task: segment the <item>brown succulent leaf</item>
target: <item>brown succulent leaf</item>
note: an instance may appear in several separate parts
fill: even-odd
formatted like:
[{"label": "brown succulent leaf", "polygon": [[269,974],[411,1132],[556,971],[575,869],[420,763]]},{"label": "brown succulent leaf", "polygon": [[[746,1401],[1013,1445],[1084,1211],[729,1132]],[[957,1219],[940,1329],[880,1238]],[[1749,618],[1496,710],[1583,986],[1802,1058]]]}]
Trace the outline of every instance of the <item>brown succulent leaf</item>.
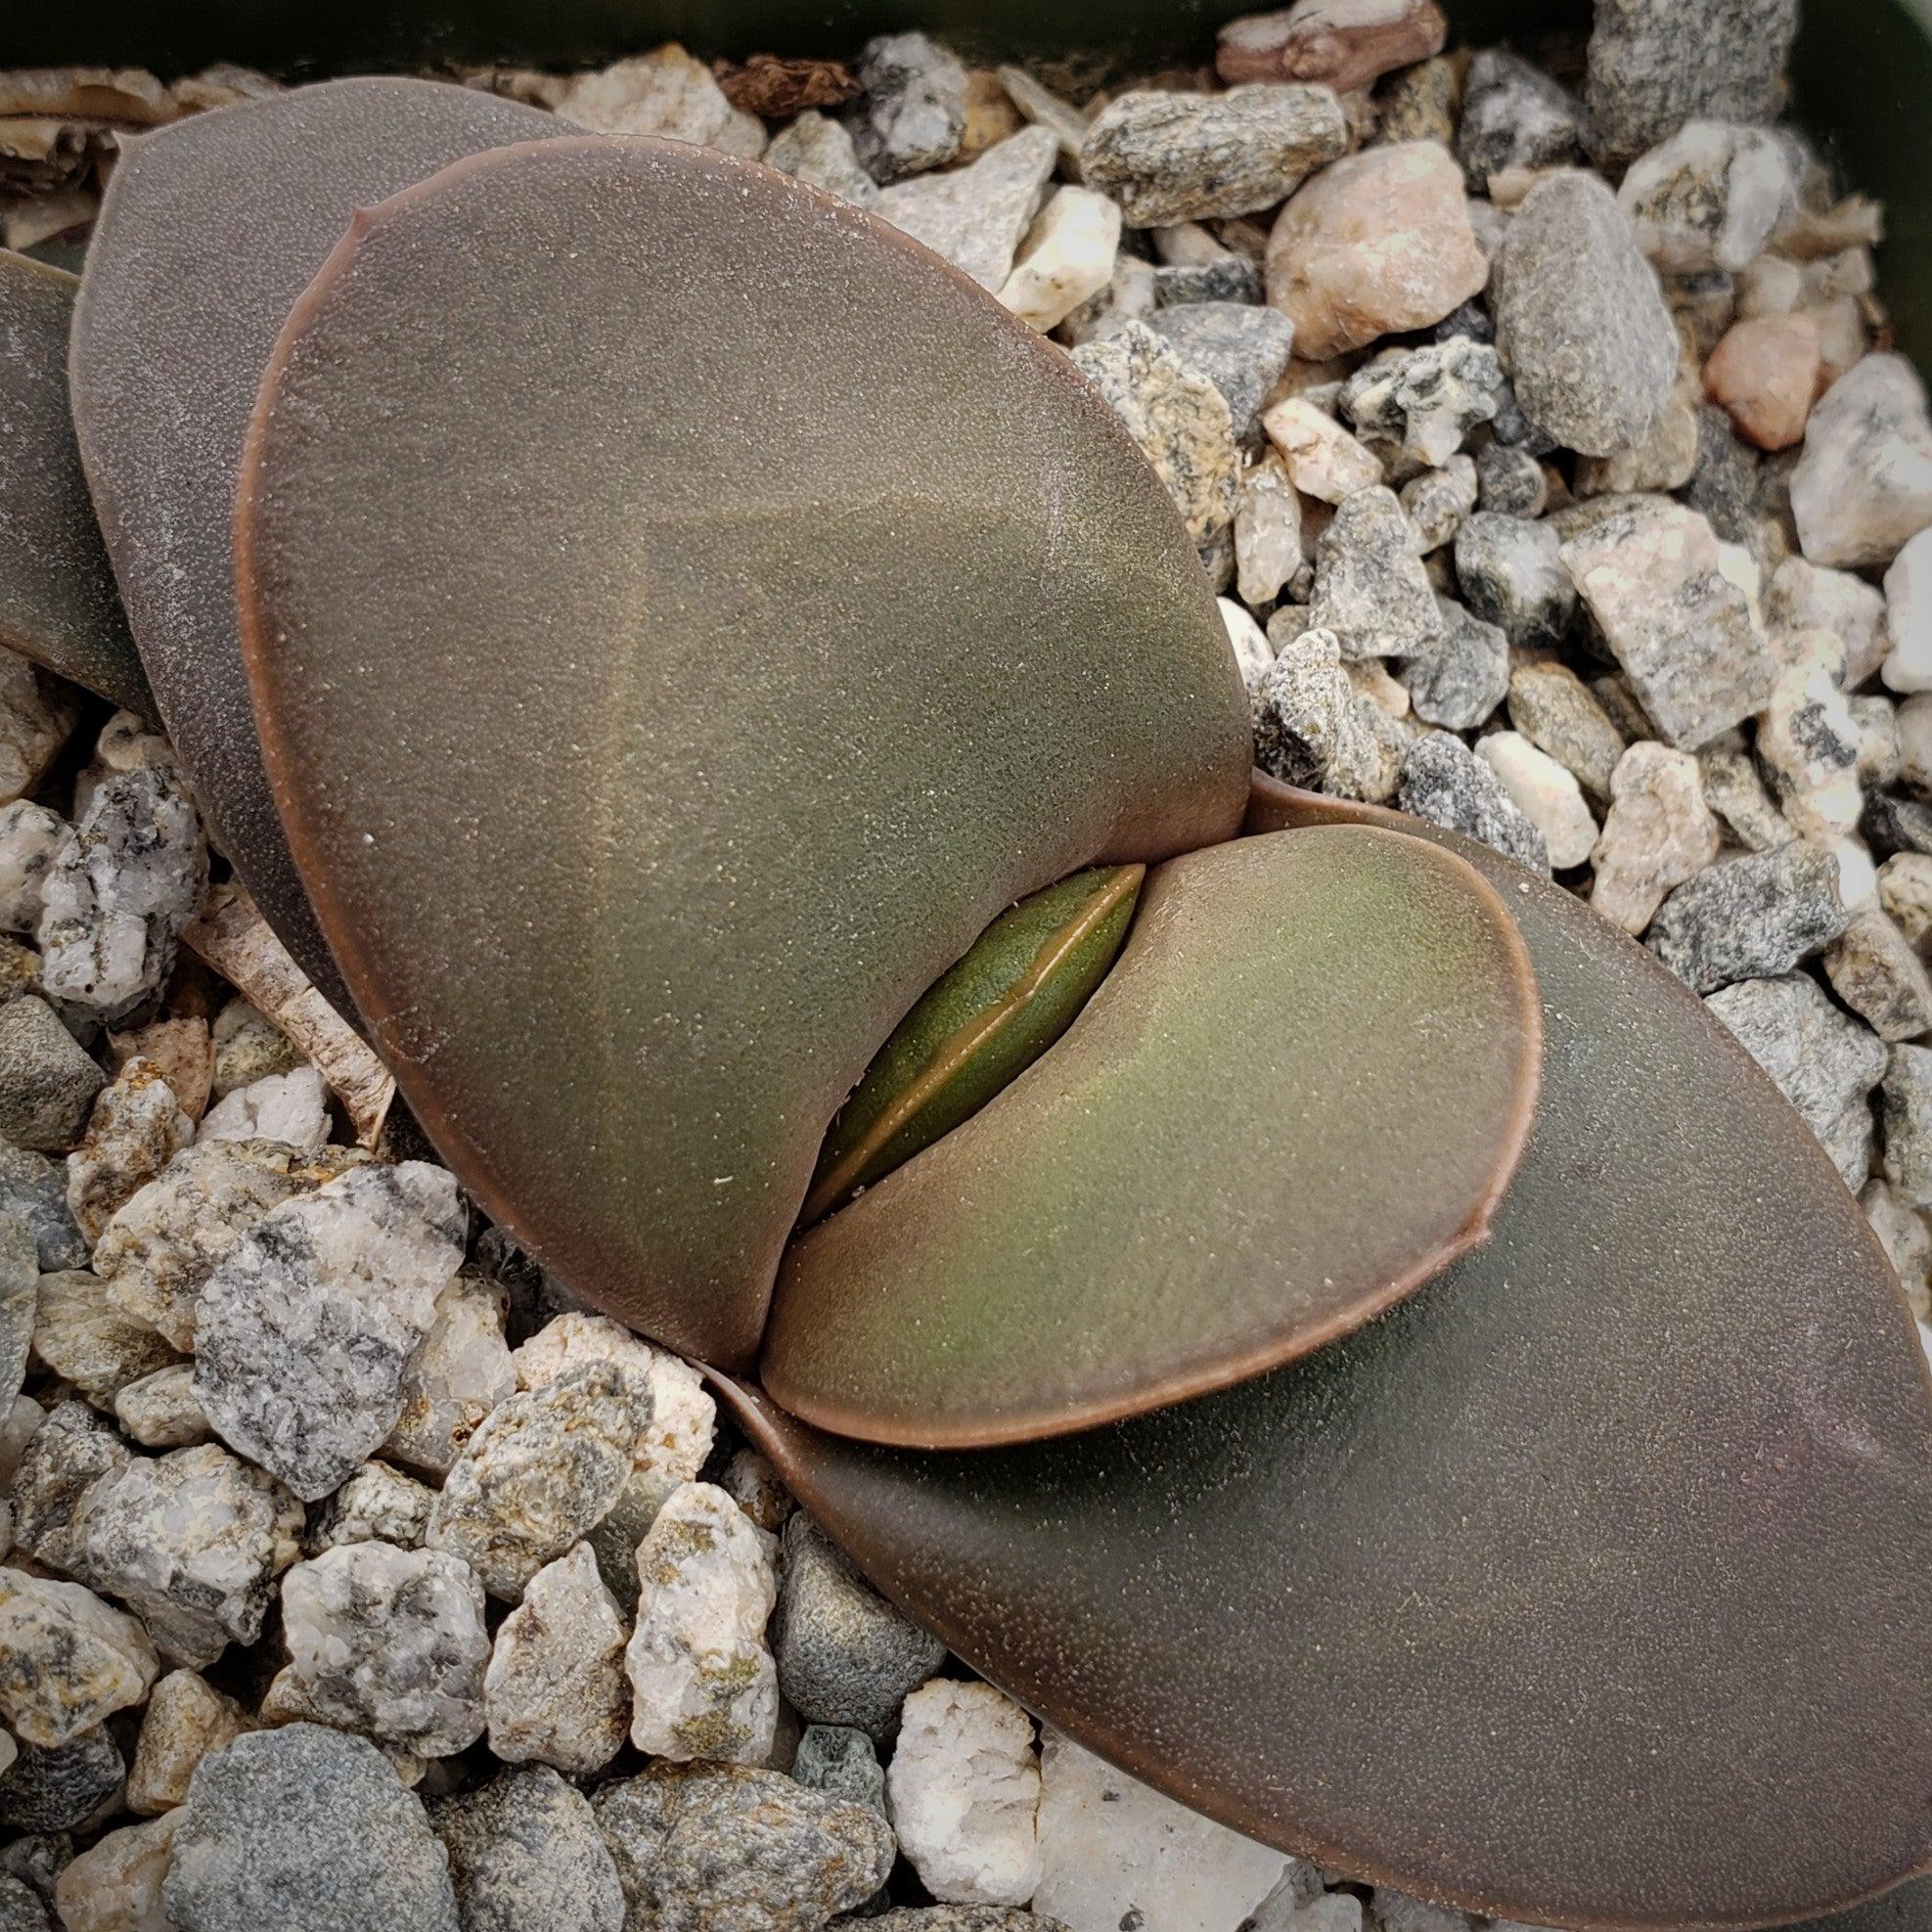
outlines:
[{"label": "brown succulent leaf", "polygon": [[167,726],[218,843],[309,980],[349,1019],[354,1010],[313,920],[264,778],[235,627],[232,537],[235,475],[260,375],[288,312],[347,226],[354,211],[478,149],[539,136],[556,124],[546,114],[462,87],[409,79],[332,81],[200,114],[125,143],[89,247],[72,340],[72,402],[82,456],[133,630]]},{"label": "brown succulent leaf", "polygon": [[984,292],[887,226],[761,166],[680,143],[584,137],[478,157],[363,215],[290,320],[264,383],[239,496],[238,585],[264,747],[305,881],[382,1054],[429,1136],[487,1207],[577,1293],[700,1359],[747,1363],[827,1124],[898,1020],[1005,905],[1088,864],[1147,862],[1228,836],[1244,809],[1247,710],[1212,600],[1163,489],[1062,354],[1014,324]]},{"label": "brown succulent leaf", "polygon": [[1932,1878],[1920,1877],[1904,1883],[1857,1907],[1820,1918],[1810,1919],[1793,1928],[1793,1932],[1932,1932]]},{"label": "brown succulent leaf", "polygon": [[67,353],[77,280],[71,275],[11,251],[0,251],[0,646],[22,653],[47,668],[152,719],[156,707],[125,622],[83,475],[67,403]]},{"label": "brown succulent leaf", "polygon": [[1482,1238],[1529,1133],[1541,1056],[1541,1011],[1524,944],[1497,893],[1463,861],[1419,840],[1356,828],[1234,842],[1170,861],[1149,875],[1127,950],[1061,1040],[971,1118],[788,1247],[759,1367],[765,1392],[796,1416],[844,1434],[919,1447],[979,1446],[1069,1432],[1239,1381],[1352,1332]]},{"label": "brown succulent leaf", "polygon": [[[1241,1386],[1080,1435],[969,1455],[880,1449],[814,1431],[744,1390],[733,1407],[793,1492],[887,1594],[996,1683],[1126,1770],[1252,1835],[1423,1896],[1519,1919],[1598,1926],[1749,1925],[1829,1911],[1908,1876],[1932,1848],[1932,1383],[1898,1284],[1850,1194],[1794,1112],[1683,986],[1565,891],[1453,834],[1413,827],[1482,871],[1515,913],[1534,959],[1548,1024],[1543,1093],[1528,1150],[1485,1244],[1352,1337]],[[1412,823],[1266,785],[1252,823]]]},{"label": "brown succulent leaf", "polygon": [[722,59],[712,64],[719,86],[734,107],[766,119],[785,119],[808,109],[829,109],[852,100],[860,91],[860,83],[844,64],[835,60],[779,56],[753,53],[742,64]]}]

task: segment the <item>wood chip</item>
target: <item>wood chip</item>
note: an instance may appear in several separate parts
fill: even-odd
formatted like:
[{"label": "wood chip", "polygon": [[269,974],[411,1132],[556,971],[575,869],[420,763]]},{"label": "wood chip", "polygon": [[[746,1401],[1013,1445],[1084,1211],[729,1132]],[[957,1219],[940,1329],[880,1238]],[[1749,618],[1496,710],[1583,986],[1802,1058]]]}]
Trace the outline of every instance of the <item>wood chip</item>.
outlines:
[{"label": "wood chip", "polygon": [[346,1110],[360,1146],[373,1148],[379,1141],[396,1085],[376,1055],[312,987],[241,886],[230,882],[213,888],[201,916],[182,935],[191,949],[246,995],[312,1062]]}]

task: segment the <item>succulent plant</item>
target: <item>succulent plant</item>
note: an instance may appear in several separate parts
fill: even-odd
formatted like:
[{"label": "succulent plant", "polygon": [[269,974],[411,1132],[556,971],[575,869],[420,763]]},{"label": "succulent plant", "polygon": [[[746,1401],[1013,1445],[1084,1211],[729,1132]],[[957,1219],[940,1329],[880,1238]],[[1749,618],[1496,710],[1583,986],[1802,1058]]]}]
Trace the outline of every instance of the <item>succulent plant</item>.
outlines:
[{"label": "succulent plant", "polygon": [[883,1590],[999,1685],[1134,1774],[1259,1838],[1479,1911],[1592,1925],[1753,1924],[1837,1908],[1899,1882],[1932,1856],[1932,1384],[1898,1284],[1857,1206],[1792,1109],[1686,989],[1560,888],[1450,832],[1251,778],[1247,702],[1195,558],[1166,494],[1072,366],[956,272],[873,218],[751,163],[670,143],[567,137],[460,90],[366,81],[222,111],[133,144],[90,250],[71,360],[80,444],[144,660],[202,799],[285,939],[359,1015],[431,1140],[479,1200],[575,1292],[698,1362],[802,1501]]}]

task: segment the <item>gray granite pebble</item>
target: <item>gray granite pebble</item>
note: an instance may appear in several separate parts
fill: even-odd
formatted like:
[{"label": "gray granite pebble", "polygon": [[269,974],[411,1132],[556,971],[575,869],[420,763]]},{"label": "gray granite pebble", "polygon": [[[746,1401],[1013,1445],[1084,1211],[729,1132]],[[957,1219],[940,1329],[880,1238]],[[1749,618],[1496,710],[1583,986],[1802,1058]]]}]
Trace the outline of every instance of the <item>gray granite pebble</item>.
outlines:
[{"label": "gray granite pebble", "polygon": [[1153,271],[1156,305],[1163,308],[1211,302],[1259,303],[1263,297],[1263,279],[1259,263],[1245,255],[1232,253],[1209,262],[1162,264]]},{"label": "gray granite pebble", "polygon": [[22,1218],[33,1234],[40,1271],[48,1272],[86,1267],[89,1250],[67,1203],[66,1171],[42,1154],[0,1140],[0,1214]]},{"label": "gray granite pebble", "polygon": [[1415,741],[1403,762],[1398,797],[1401,809],[1434,824],[1466,834],[1537,872],[1550,873],[1548,848],[1543,835],[1508,796],[1492,771],[1459,739],[1445,731],[1432,731]]},{"label": "gray granite pebble", "polygon": [[23,1881],[9,1874],[0,1874],[0,1932],[57,1932],[54,1923],[40,1895]]},{"label": "gray granite pebble", "polygon": [[51,1153],[67,1151],[79,1139],[98,1092],[107,1084],[107,1077],[80,1046],[47,1003],[31,994],[0,1002],[0,1137],[22,1148]]},{"label": "gray granite pebble", "polygon": [[872,1739],[865,1730],[847,1726],[812,1724],[801,1732],[790,1775],[802,1786],[868,1806],[882,1816],[886,1814],[885,1777]]},{"label": "gray granite pebble", "polygon": [[309,1723],[244,1735],[200,1764],[178,1817],[171,1863],[163,1893],[167,1913],[181,1932],[264,1932],[276,1926],[361,1932],[462,1932],[443,1847],[429,1827],[422,1805],[376,1747],[363,1739]]},{"label": "gray granite pebble", "polygon": [[1444,636],[1430,652],[1412,658],[1398,668],[1397,676],[1410,694],[1415,716],[1425,723],[1460,731],[1476,729],[1494,713],[1509,689],[1509,645],[1501,628],[1479,618],[1454,599],[1438,599],[1444,622]]},{"label": "gray granite pebble", "polygon": [[990,292],[999,290],[1011,271],[1017,248],[1039,205],[1057,153],[1054,136],[1045,128],[1027,127],[989,148],[966,165],[905,179],[881,191],[874,211],[940,255]]},{"label": "gray granite pebble", "polygon": [[966,127],[967,76],[958,58],[917,31],[880,36],[867,43],[854,71],[865,91],[850,119],[855,152],[876,182],[887,183],[945,164],[959,153]]},{"label": "gray granite pebble", "polygon": [[1345,498],[1317,542],[1315,589],[1310,608],[1310,625],[1333,633],[1344,660],[1412,656],[1431,651],[1443,634],[1443,621],[1421,558],[1417,534],[1393,492],[1378,484]]},{"label": "gray granite pebble", "polygon": [[1876,906],[1855,910],[1843,934],[1825,953],[1823,963],[1827,976],[1840,999],[1864,1019],[1880,1038],[1893,1042],[1916,1039],[1932,1030],[1932,982],[1926,967],[1894,921]]},{"label": "gray granite pebble", "polygon": [[1511,643],[1528,647],[1557,643],[1566,634],[1577,607],[1576,586],[1561,558],[1558,535],[1550,525],[1523,517],[1479,511],[1465,518],[1457,533],[1454,554],[1458,580],[1470,610],[1500,628]]},{"label": "gray granite pebble", "polygon": [[1253,689],[1254,753],[1258,767],[1284,782],[1351,798],[1386,798],[1391,779],[1387,759],[1365,705],[1341,668],[1338,643],[1331,631],[1311,627],[1281,641],[1275,660]]},{"label": "gray granite pebble", "polygon": [[1647,943],[1660,960],[1697,992],[1708,993],[1740,979],[1778,975],[1823,949],[1842,933],[1849,918],[1839,896],[1837,864],[1827,849],[1801,838],[1771,852],[1733,858],[1711,868],[1670,893],[1649,929]]},{"label": "gray granite pebble", "polygon": [[1414,466],[1440,466],[1459,450],[1471,430],[1495,416],[1504,375],[1495,348],[1464,337],[1454,337],[1411,349],[1386,348],[1351,376],[1342,387],[1339,406],[1355,427],[1358,437],[1387,461],[1394,455]]},{"label": "gray granite pebble", "polygon": [[859,159],[849,128],[814,109],[802,112],[773,139],[762,159],[770,166],[863,207],[876,204],[880,188]]},{"label": "gray granite pebble", "polygon": [[1476,53],[1469,66],[1455,150],[1473,195],[1488,195],[1491,176],[1509,168],[1543,168],[1580,159],[1584,106],[1573,93],[1522,57],[1505,48],[1486,48]]},{"label": "gray granite pebble", "polygon": [[615,1865],[600,1831],[589,1801],[551,1768],[540,1766],[501,1773],[485,1786],[430,1804],[428,1820],[446,1847],[461,1932],[621,1932],[626,1910]]},{"label": "gray granite pebble", "polygon": [[0,1773],[0,1826],[12,1831],[58,1832],[79,1827],[116,1798],[124,1783],[126,1764],[109,1727],[102,1723],[62,1744],[43,1748],[22,1742],[13,1763]]},{"label": "gray granite pebble", "polygon": [[1250,445],[1258,438],[1261,405],[1286,367],[1292,351],[1293,326],[1279,310],[1225,300],[1204,300],[1187,305],[1156,310],[1148,325],[1175,347],[1183,359],[1212,382],[1228,404],[1236,440]]},{"label": "gray granite pebble", "polygon": [[1528,518],[1541,517],[1549,500],[1549,480],[1541,463],[1525,449],[1494,441],[1485,444],[1474,457],[1482,511]]},{"label": "gray granite pebble", "polygon": [[1588,792],[1605,801],[1610,795],[1612,775],[1627,746],[1624,738],[1590,689],[1565,665],[1553,662],[1525,662],[1509,674],[1508,707],[1511,726],[1575,775]]},{"label": "gray granite pebble", "polygon": [[1932,1206],[1932,1049],[1911,1045],[1895,1045],[1882,1086],[1882,1114],[1884,1129],[1884,1177],[1897,1198],[1908,1206],[1922,1209]]}]

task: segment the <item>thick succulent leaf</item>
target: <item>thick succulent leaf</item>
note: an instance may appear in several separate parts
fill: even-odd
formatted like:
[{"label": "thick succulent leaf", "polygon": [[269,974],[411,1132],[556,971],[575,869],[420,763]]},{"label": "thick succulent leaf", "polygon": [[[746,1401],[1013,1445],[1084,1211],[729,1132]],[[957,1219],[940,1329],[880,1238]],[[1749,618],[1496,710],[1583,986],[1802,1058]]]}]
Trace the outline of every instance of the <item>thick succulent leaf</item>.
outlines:
[{"label": "thick succulent leaf", "polygon": [[155,706],[122,611],[82,472],[68,407],[67,361],[77,278],[13,251],[0,248],[0,645],[152,719]]},{"label": "thick succulent leaf", "polygon": [[1811,1919],[1794,1928],[1794,1932],[1932,1932],[1932,1878],[1921,1877],[1902,1884],[1860,1906],[1820,1918]]},{"label": "thick succulent leaf", "polygon": [[1062,1035],[1116,958],[1129,929],[1146,869],[1139,865],[1090,869],[1033,894],[1002,914],[911,1011],[882,1047],[829,1131],[800,1218],[811,1223],[896,1168],[976,1111]]},{"label": "thick succulent leaf", "polygon": [[1388,1307],[1482,1236],[1528,1135],[1540,1062],[1541,1012],[1523,940],[1496,893],[1465,862],[1415,838],[1341,829],[1236,841],[1170,861],[1149,875],[1127,949],[1062,1040],[973,1117],[789,1246],[760,1365],[766,1393],[804,1420],[875,1441],[956,1448],[1065,1432],[1227,1385],[1327,1343]]},{"label": "thick succulent leaf", "polygon": [[1906,1876],[1932,1845],[1932,1386],[1908,1309],[1859,1209],[1796,1115],[1682,985],[1560,888],[1445,832],[1517,912],[1546,1004],[1545,1084],[1529,1147],[1486,1243],[1355,1336],[1239,1387],[1074,1437],[967,1455],[881,1449],[816,1432],[748,1394],[738,1411],[797,1495],[887,1593],[997,1683],[1118,1765],[1255,1836],[1478,1910],[1567,1925],[1747,1924],[1826,1911]]},{"label": "thick succulent leaf", "polygon": [[89,247],[71,345],[72,404],[89,481],[137,642],[168,728],[217,837],[260,910],[310,979],[345,1016],[354,1014],[297,877],[261,766],[235,621],[232,540],[235,478],[260,376],[288,313],[362,204],[380,200],[478,149],[536,138],[560,125],[547,113],[461,87],[410,79],[371,78],[329,82],[192,117],[144,135],[126,136]]},{"label": "thick succulent leaf", "polygon": [[483,1202],[577,1292],[701,1359],[747,1363],[829,1121],[899,1019],[1005,905],[1088,864],[1149,861],[1229,835],[1244,809],[1247,709],[1208,590],[1164,489],[1066,359],[906,237],[774,171],[686,145],[598,138],[543,143],[468,161],[362,217],[291,319],[263,386],[238,505],[238,583],[264,746],[302,874],[356,996],[423,1126]]}]

